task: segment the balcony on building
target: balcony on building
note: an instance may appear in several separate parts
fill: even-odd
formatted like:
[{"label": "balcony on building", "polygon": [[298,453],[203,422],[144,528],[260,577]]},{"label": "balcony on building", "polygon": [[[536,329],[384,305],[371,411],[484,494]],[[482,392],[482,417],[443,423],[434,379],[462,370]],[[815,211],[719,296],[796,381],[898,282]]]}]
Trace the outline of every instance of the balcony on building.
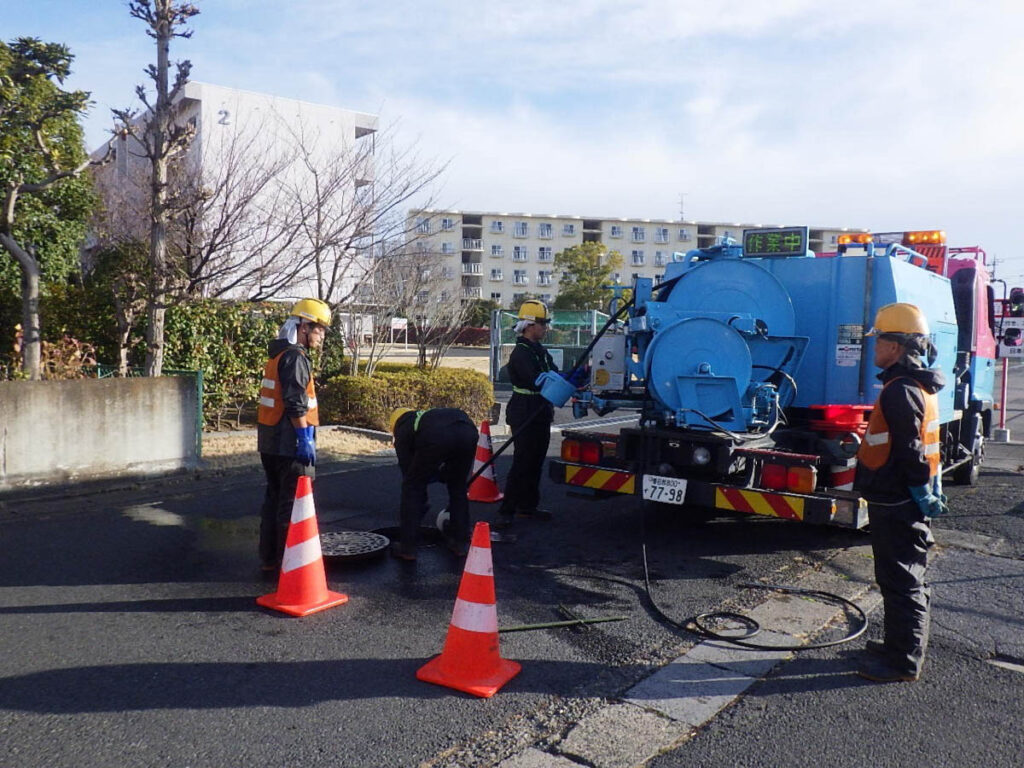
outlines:
[{"label": "balcony on building", "polygon": [[602,224],[600,220],[583,220],[582,225],[582,242],[601,242]]},{"label": "balcony on building", "polygon": [[482,251],[483,247],[483,240],[479,238],[468,238],[464,237],[462,243],[462,251]]},{"label": "balcony on building", "polygon": [[481,287],[463,287],[462,292],[463,299],[481,299],[483,295],[483,291]]},{"label": "balcony on building", "polygon": [[463,262],[462,265],[462,275],[478,275],[482,274],[482,265],[478,262]]}]

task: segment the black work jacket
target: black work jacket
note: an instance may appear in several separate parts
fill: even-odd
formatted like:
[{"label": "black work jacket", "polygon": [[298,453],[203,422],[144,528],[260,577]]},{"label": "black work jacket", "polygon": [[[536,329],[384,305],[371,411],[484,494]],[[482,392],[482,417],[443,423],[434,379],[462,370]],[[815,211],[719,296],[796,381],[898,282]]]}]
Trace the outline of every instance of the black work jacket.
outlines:
[{"label": "black work jacket", "polygon": [[284,414],[277,424],[272,426],[259,424],[257,430],[258,450],[262,453],[294,457],[296,449],[296,432],[291,420],[305,415],[308,410],[308,398],[306,389],[312,375],[311,364],[304,346],[291,344],[285,339],[274,339],[268,346],[268,357],[272,359],[281,353],[281,358],[278,363],[278,370],[284,407]]},{"label": "black work jacket", "polygon": [[[525,416],[539,409],[546,412],[540,414],[535,418],[553,420],[553,405],[540,395],[540,387],[535,384],[537,377],[545,371],[559,371],[550,354],[540,342],[530,341],[524,336],[519,336],[511,353],[507,368],[509,379],[514,389],[507,408],[507,419],[510,424],[521,422]],[[525,394],[526,390],[534,394]]]},{"label": "black work jacket", "polygon": [[858,462],[854,487],[869,501],[885,503],[897,503],[911,499],[908,487],[928,484],[930,477],[930,469],[920,437],[925,408],[924,398],[920,388],[913,382],[917,382],[929,393],[939,392],[946,382],[941,371],[915,366],[909,358],[906,362],[899,362],[881,372],[877,378],[885,384],[893,383],[883,389],[874,407],[881,408],[889,428],[891,448],[888,461],[875,471]]},{"label": "black work jacket", "polygon": [[408,472],[418,446],[441,442],[440,437],[448,433],[455,424],[464,423],[475,429],[475,425],[465,412],[456,408],[434,408],[422,412],[417,424],[417,412],[413,411],[402,415],[395,424],[394,438],[396,455],[403,474]]}]

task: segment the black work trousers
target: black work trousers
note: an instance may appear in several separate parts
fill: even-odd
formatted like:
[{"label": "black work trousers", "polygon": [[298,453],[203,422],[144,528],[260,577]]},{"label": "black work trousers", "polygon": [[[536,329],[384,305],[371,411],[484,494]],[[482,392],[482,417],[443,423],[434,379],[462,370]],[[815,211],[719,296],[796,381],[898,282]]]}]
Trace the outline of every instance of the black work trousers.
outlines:
[{"label": "black work trousers", "polygon": [[411,464],[403,475],[400,514],[400,537],[403,550],[410,551],[415,547],[417,531],[428,505],[427,487],[432,480],[439,477],[447,487],[449,516],[448,537],[461,543],[469,541],[469,515],[467,494],[468,478],[473,466],[478,438],[478,431],[469,421],[455,423],[448,429],[416,434]]},{"label": "black work trousers", "polygon": [[[553,407],[538,395],[528,396],[516,393],[512,397],[508,406],[506,420],[512,431],[514,444],[513,462],[505,483],[504,498],[499,513],[503,515],[512,515],[518,511],[529,512],[537,509],[540,501],[540,482],[544,463],[550,442],[550,426],[552,422]],[[541,411],[530,418],[536,410]]]},{"label": "black work trousers", "polygon": [[315,467],[304,465],[292,457],[261,453],[261,461],[266,475],[267,485],[265,496],[261,511],[259,554],[263,565],[281,564],[298,481],[301,476],[315,477]]},{"label": "black work trousers", "polygon": [[891,506],[869,503],[868,511],[875,575],[883,600],[884,624],[884,640],[890,663],[899,670],[915,674],[921,674],[928,642],[929,626],[930,586],[925,581],[928,549],[935,543],[930,528],[913,499],[904,503]]}]

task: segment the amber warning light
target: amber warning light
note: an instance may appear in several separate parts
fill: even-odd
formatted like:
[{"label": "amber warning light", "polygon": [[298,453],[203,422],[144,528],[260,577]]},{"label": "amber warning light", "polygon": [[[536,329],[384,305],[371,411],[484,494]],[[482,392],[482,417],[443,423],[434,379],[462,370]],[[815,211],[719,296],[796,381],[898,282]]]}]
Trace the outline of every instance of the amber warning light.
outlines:
[{"label": "amber warning light", "polygon": [[941,230],[932,230],[930,231],[913,231],[905,233],[905,243],[909,245],[918,244],[946,244],[946,233]]},{"label": "amber warning light", "polygon": [[853,233],[849,234],[843,234],[838,237],[838,245],[861,244],[865,244],[873,242],[873,236],[869,233]]}]

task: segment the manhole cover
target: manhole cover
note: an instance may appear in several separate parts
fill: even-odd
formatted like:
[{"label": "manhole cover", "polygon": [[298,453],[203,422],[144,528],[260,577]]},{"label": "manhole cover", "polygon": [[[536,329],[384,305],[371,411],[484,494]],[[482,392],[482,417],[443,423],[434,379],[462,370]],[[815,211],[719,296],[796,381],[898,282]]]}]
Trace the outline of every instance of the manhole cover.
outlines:
[{"label": "manhole cover", "polygon": [[370,531],[333,531],[320,534],[322,554],[325,558],[340,559],[355,559],[371,557],[382,552],[389,546],[390,540],[385,536]]}]

